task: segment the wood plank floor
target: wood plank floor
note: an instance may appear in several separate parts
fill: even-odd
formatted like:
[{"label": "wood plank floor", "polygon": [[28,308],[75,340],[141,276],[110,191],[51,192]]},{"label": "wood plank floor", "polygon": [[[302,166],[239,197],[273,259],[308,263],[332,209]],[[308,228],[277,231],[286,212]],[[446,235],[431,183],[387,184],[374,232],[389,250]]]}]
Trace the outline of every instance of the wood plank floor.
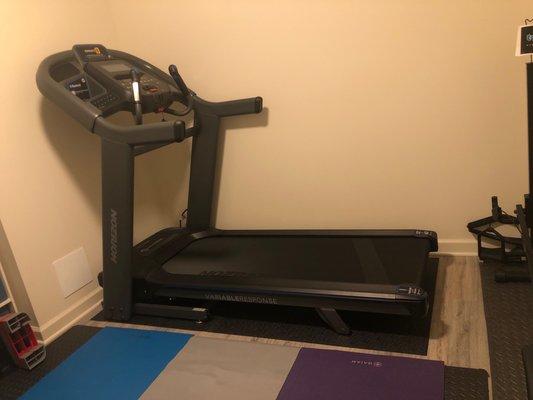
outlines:
[{"label": "wood plank floor", "polygon": [[[490,374],[490,369],[487,334],[479,269],[479,263],[477,257],[463,257],[441,256],[440,261],[428,352],[427,356],[408,356],[412,357],[425,358],[444,361],[446,365],[453,366],[484,369]],[[407,356],[403,354],[391,353],[316,344],[305,343],[213,333],[150,327],[120,323],[113,323],[93,321],[86,321],[87,325],[102,327],[106,326],[129,327],[191,333],[199,336],[224,338],[230,340],[253,341],[288,346],[324,348],[358,352]]]}]

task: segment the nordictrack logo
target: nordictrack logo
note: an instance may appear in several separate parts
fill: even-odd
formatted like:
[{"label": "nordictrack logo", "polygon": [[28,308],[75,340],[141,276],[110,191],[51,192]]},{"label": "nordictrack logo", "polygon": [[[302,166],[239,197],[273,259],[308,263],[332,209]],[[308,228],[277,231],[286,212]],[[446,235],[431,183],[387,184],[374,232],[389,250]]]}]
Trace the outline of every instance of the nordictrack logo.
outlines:
[{"label": "nordictrack logo", "polygon": [[114,209],[110,209],[110,258],[113,263],[117,264],[118,260],[118,213]]}]

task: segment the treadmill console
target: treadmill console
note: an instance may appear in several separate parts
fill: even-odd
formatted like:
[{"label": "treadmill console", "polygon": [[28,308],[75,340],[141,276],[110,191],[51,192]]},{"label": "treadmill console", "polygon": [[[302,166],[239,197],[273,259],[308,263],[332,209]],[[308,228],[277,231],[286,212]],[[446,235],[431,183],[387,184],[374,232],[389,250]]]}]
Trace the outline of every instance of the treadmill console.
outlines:
[{"label": "treadmill console", "polygon": [[[174,64],[169,65],[167,73],[135,55],[117,50],[109,49],[100,44],[75,44],[72,49],[49,55],[40,63],[36,75],[36,83],[41,93],[57,105],[89,131],[98,135],[110,142],[126,144],[136,147],[136,154],[140,154],[170,143],[179,142],[198,133],[201,129],[201,116],[227,117],[225,116],[259,113],[262,108],[262,99],[259,97],[222,102],[210,102],[202,99],[189,89]],[[132,114],[134,125],[118,123],[107,117],[123,110]],[[143,114],[159,113],[161,118],[156,122],[152,118],[144,122]]]},{"label": "treadmill console", "polygon": [[132,79],[131,70],[135,69],[140,77],[139,83],[140,97],[144,113],[151,112],[160,112],[167,108],[173,101],[173,92],[169,84],[160,80],[149,72],[138,67],[124,60],[118,59],[109,59],[101,61],[91,62],[86,65],[86,72],[104,86],[107,90],[107,95],[102,96],[94,100],[93,105],[102,110],[109,108],[113,108],[120,104],[121,99],[133,99],[132,86]]},{"label": "treadmill console", "polygon": [[135,112],[134,107],[135,97],[133,91],[132,70],[135,70],[138,80],[138,100],[142,105],[142,113],[161,112],[168,108],[174,101],[179,100],[178,96],[180,92],[169,80],[162,77],[159,70],[144,61],[126,54],[107,50],[102,44],[90,44],[82,45],[78,44],[72,47],[73,59],[63,65],[56,65],[57,79],[61,80],[65,88],[73,95],[97,108],[104,117],[119,111],[128,111]]}]

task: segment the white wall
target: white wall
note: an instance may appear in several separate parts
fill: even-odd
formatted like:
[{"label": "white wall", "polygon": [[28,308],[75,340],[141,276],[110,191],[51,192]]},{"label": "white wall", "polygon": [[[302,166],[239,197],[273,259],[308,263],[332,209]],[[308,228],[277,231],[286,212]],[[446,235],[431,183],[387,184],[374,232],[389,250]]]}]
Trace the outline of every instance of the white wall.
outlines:
[{"label": "white wall", "polygon": [[0,218],[22,280],[32,305],[37,324],[45,327],[64,312],[98,290],[95,281],[67,299],[63,298],[57,278],[52,268],[52,262],[80,246],[86,249],[94,278],[101,267],[100,233],[99,142],[97,137],[89,134],[54,105],[43,99],[35,84],[35,75],[38,65],[46,56],[58,51],[71,48],[73,43],[94,41],[115,44],[115,26],[105,17],[109,14],[107,1],[80,2],[55,0],[51,1],[32,1],[0,2],[0,35],[2,51],[0,62],[2,117],[0,121]]},{"label": "white wall", "polygon": [[[517,27],[531,11],[530,1],[443,1],[299,0],[262,2],[238,0],[192,2],[104,0],[87,2],[59,0],[45,2],[35,1],[0,2],[1,73],[0,166],[0,220],[5,232],[1,248],[9,247],[22,281],[19,297],[27,297],[45,337],[51,336],[74,316],[99,302],[100,294],[95,281],[65,300],[50,263],[82,245],[87,252],[94,278],[101,267],[99,141],[41,96],[33,80],[39,62],[49,54],[70,48],[74,43],[95,42],[133,53],[163,68],[175,62],[190,86],[206,99],[220,100],[261,95],[268,110],[264,115],[227,120],[220,185],[217,226],[227,228],[313,228],[418,227],[437,230],[446,251],[476,250],[465,228],[466,221],[487,214],[490,195],[498,193],[509,211],[527,189],[525,60],[513,57]],[[136,160],[136,240],[175,221],[186,202],[189,144],[170,146]]]},{"label": "white wall", "polygon": [[[531,9],[529,2],[469,1],[306,1],[302,0],[257,2],[235,0],[182,2],[144,2],[140,8],[128,8],[125,1],[112,1],[120,47],[149,59],[162,68],[175,62],[192,88],[207,99],[218,100],[261,95],[268,110],[268,127],[235,129],[244,119],[227,122],[217,225],[228,228],[325,227],[418,227],[436,230],[444,243],[450,242],[460,251],[463,240],[474,244],[465,227],[467,221],[489,213],[490,195],[498,193],[510,212],[527,189],[526,138],[525,60],[514,57],[516,30]],[[140,11],[144,20],[158,20],[158,29],[143,30],[130,23]],[[246,124],[261,123],[258,117],[247,117]]]}]

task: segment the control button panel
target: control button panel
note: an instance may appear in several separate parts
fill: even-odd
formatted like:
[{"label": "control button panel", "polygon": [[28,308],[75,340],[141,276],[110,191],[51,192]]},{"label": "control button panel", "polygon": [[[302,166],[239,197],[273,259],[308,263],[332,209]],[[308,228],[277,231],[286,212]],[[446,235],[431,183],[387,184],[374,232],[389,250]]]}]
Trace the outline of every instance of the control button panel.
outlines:
[{"label": "control button panel", "polygon": [[111,104],[119,99],[115,94],[109,92],[95,99],[91,100],[91,103],[96,107],[101,110],[105,109],[106,108]]},{"label": "control button panel", "polygon": [[[150,93],[155,93],[159,91],[159,87],[160,81],[153,77],[143,74],[140,79],[141,88],[146,91]],[[125,79],[121,79],[120,82],[121,86],[126,90],[131,90],[132,81],[129,77]]]}]

